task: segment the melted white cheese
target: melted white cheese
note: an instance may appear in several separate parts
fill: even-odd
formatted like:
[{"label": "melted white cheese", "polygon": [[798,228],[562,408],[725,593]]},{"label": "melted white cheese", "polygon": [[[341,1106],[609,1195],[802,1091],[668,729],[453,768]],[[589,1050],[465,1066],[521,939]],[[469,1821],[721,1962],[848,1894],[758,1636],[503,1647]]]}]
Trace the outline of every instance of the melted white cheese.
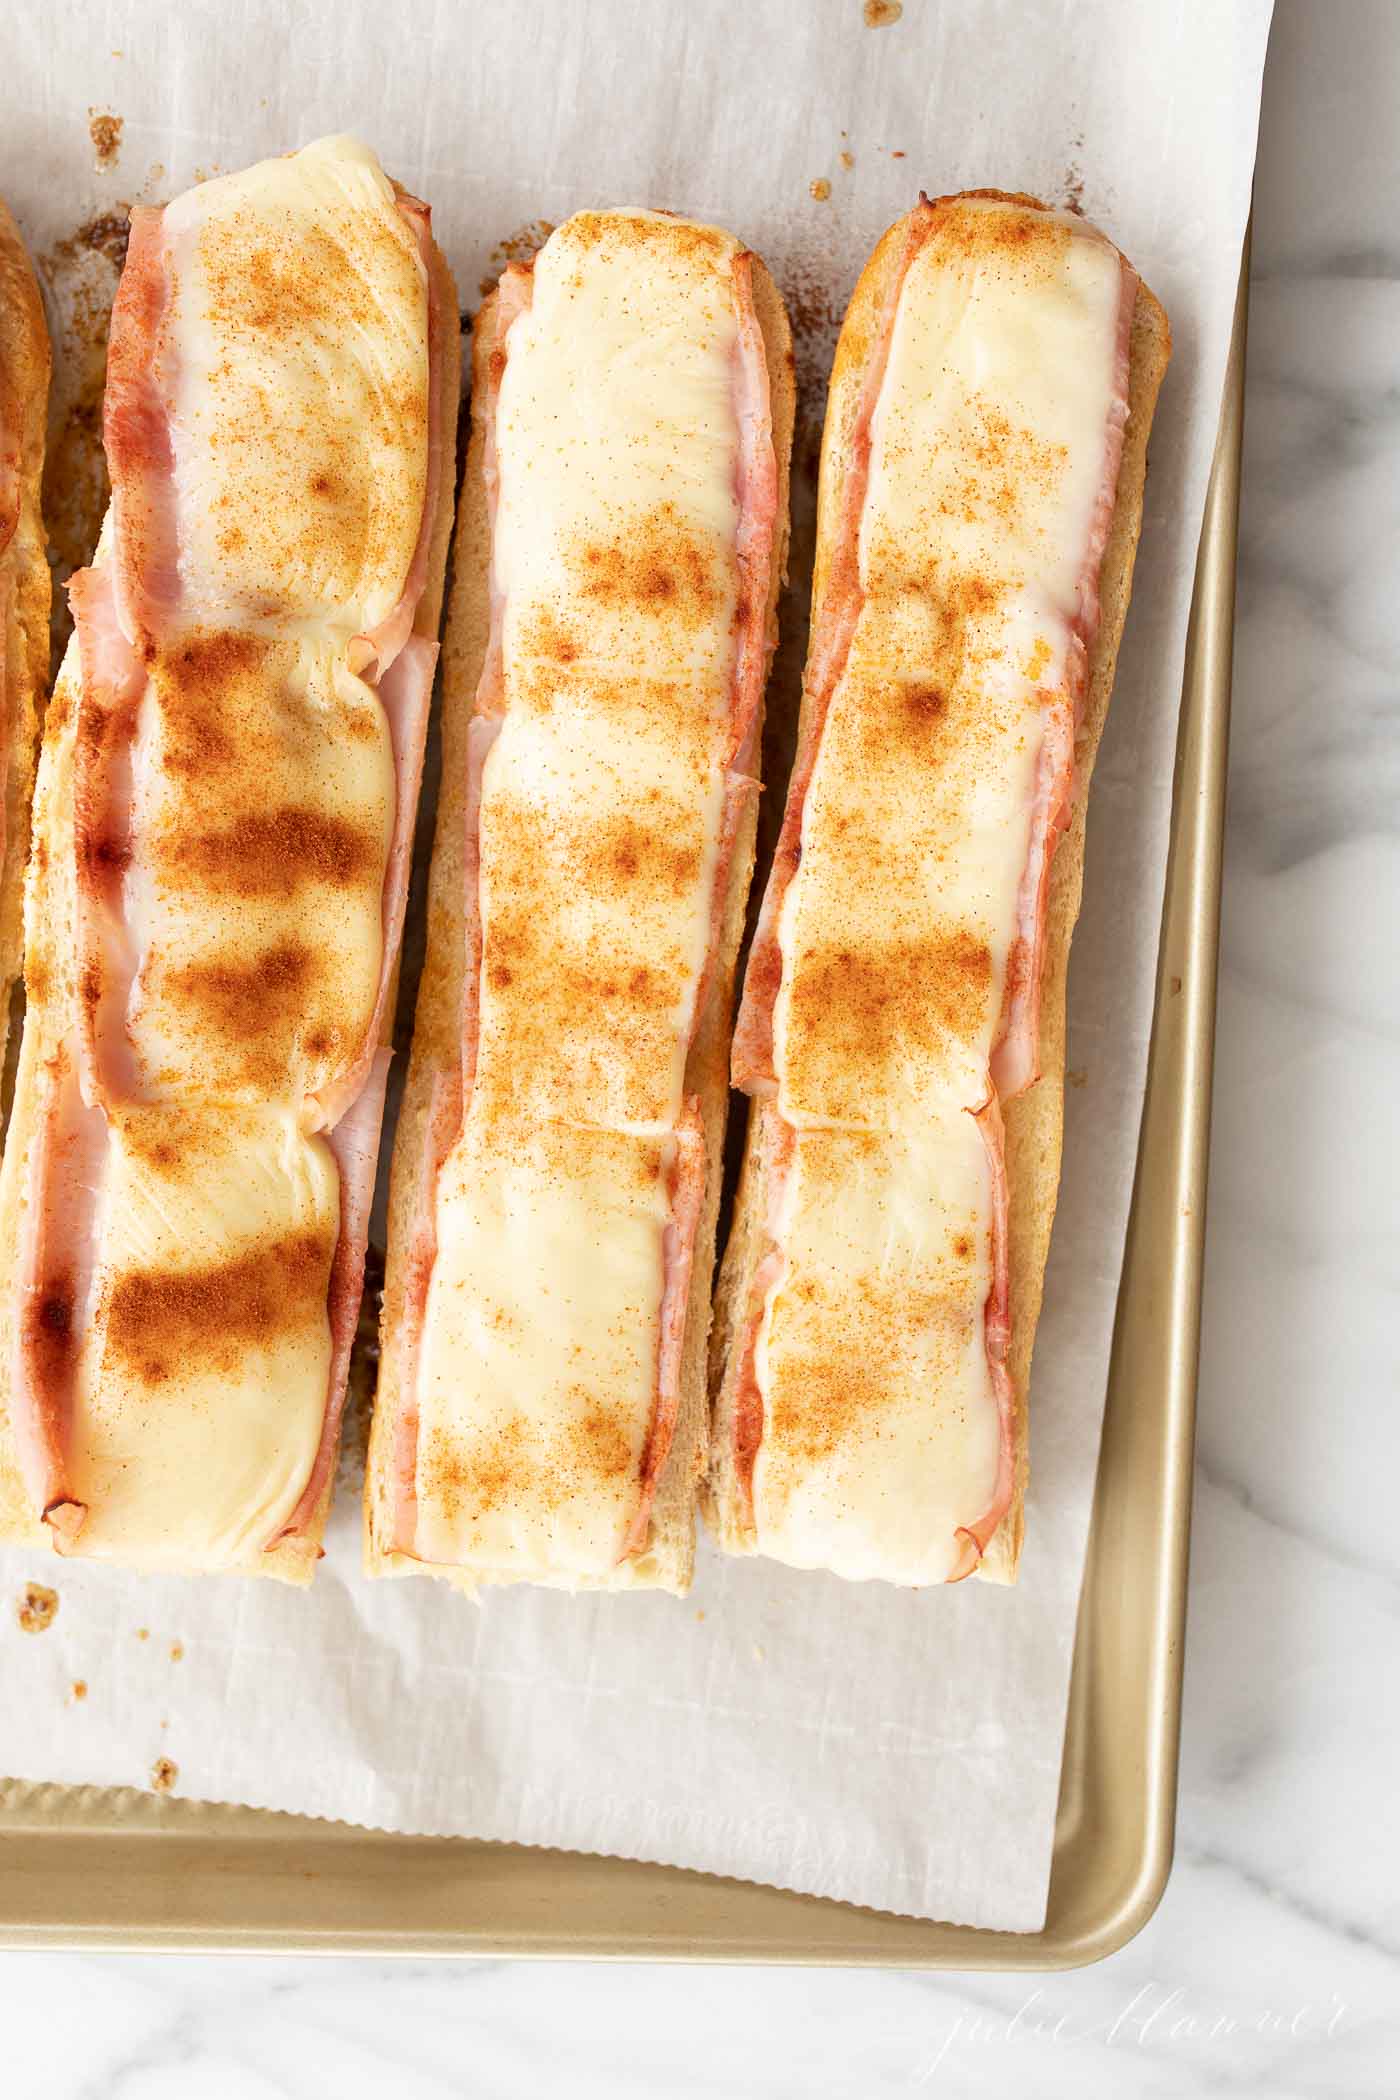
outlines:
[{"label": "melted white cheese", "polygon": [[535,263],[532,304],[510,327],[495,434],[499,477],[493,565],[503,604],[504,721],[485,764],[480,830],[483,951],[476,1086],[463,1136],[439,1180],[435,1266],[419,1360],[418,1550],[427,1558],[521,1576],[608,1576],[638,1506],[641,1459],[655,1404],[668,1172],[694,1006],[707,951],[723,803],[738,584],[735,244],[725,235],[649,213],[581,214],[552,236]]},{"label": "melted white cheese", "polygon": [[382,894],[396,794],[395,767],[385,715],[375,693],[345,668],[333,646],[295,639],[262,646],[255,660],[220,678],[174,676],[166,659],[152,667],[133,753],[132,861],[125,874],[126,917],[139,943],[139,964],[128,1007],[128,1032],[144,1097],[302,1101],[350,1063],[371,1021],[383,955]]},{"label": "melted white cheese", "polygon": [[[833,694],[803,815],[802,856],[779,915],[783,975],[773,1015],[779,1111],[800,1133],[779,1239],[788,1267],[768,1295],[756,1356],[767,1426],[754,1481],[758,1546],[777,1558],[902,1582],[938,1580],[957,1562],[956,1526],[974,1524],[990,1506],[997,1473],[997,1412],[981,1324],[990,1279],[991,1175],[974,1113],[983,1105],[1027,861],[1045,707],[1066,706],[1073,619],[1100,484],[1115,377],[1121,260],[1109,245],[1064,217],[975,201],[944,210],[904,277],[872,430],[870,472],[857,549],[863,602],[846,669]],[[858,1130],[873,1144],[839,1198],[827,1173]],[[1002,237],[1030,222],[1029,240]]]},{"label": "melted white cheese", "polygon": [[616,1564],[636,1505],[638,1471],[655,1395],[662,1238],[668,1213],[662,1166],[668,1143],[556,1122],[487,1129],[474,1117],[441,1175],[438,1203],[439,1239],[420,1358],[417,1552],[430,1561],[515,1572],[601,1574]]},{"label": "melted white cheese", "polygon": [[98,1218],[96,1315],[80,1358],[70,1440],[72,1493],[88,1507],[77,1548],[84,1556],[193,1569],[254,1565],[302,1494],[319,1442],[327,1397],[331,1348],[325,1290],[340,1217],[336,1168],[324,1141],[302,1137],[289,1110],[225,1110],[217,1117],[159,1109],[129,1113],[113,1120]]},{"label": "melted white cheese", "polygon": [[906,1582],[941,1582],[957,1560],[956,1527],[981,1513],[967,1503],[995,1480],[998,1448],[997,1409],[982,1396],[986,1359],[982,1311],[991,1282],[990,1237],[973,1225],[985,1206],[986,1153],[974,1118],[953,1109],[908,1135],[805,1128],[798,1136],[776,1227],[788,1264],[770,1292],[754,1362],[770,1422],[755,1463],[752,1497],[762,1550],[797,1567],[825,1567],[851,1579],[882,1573]]},{"label": "melted white cheese", "polygon": [[349,137],[334,137],[191,189],[167,207],[163,221],[173,288],[162,332],[164,378],[171,404],[182,586],[189,618],[208,624],[293,624],[344,640],[371,628],[398,604],[418,539],[427,487],[428,293],[416,236],[396,207],[393,188],[369,150]]}]

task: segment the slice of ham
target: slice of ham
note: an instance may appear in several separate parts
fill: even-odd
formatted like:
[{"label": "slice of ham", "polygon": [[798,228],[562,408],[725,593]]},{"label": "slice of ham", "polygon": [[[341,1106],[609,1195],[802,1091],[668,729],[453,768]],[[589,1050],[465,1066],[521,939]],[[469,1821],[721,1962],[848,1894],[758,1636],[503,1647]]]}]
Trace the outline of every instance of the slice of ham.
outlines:
[{"label": "slice of ham", "polygon": [[773,542],[778,500],[778,472],[773,440],[770,385],[765,346],[753,298],[751,254],[744,252],[734,259],[733,280],[737,338],[734,360],[734,392],[739,435],[737,478],[738,519],[736,553],[740,584],[736,656],[731,693],[732,741],[726,768],[741,776],[754,772],[762,717],[762,701],[769,661],[776,637],[768,614],[772,585]]},{"label": "slice of ham", "polygon": [[114,589],[121,631],[142,654],[168,626],[182,598],[169,405],[173,386],[172,347],[162,328],[171,285],[162,208],[141,206],[132,210],[127,254],[112,311],[109,335],[103,437],[112,489]]},{"label": "slice of ham", "polygon": [[76,933],[79,997],[77,1060],[85,1101],[110,1105],[135,1098],[138,1080],[125,1017],[140,957],[125,911],[124,880],[132,849],[132,749],[146,676],[143,664],[122,627],[113,565],[107,562],[74,575],[68,588],[78,639],[81,678],[73,766]]},{"label": "slice of ham", "polygon": [[287,1539],[302,1535],[317,1522],[335,1461],[346,1394],[350,1358],[360,1312],[370,1213],[372,1207],[386,1087],[392,1053],[386,1047],[377,1051],[357,1099],[325,1138],[336,1160],[340,1187],[340,1225],[328,1288],[328,1312],[332,1348],[327,1397],[319,1445],[306,1486],[288,1521],[268,1544],[268,1550]]},{"label": "slice of ham", "polygon": [[70,1040],[58,1048],[41,1075],[36,1125],[25,1173],[25,1225],[20,1244],[11,1418],[21,1476],[29,1504],[51,1530],[56,1550],[66,1551],[80,1535],[86,1510],[67,1484],[68,1448],[78,1353],[90,1316],[97,1228],[96,1213],[107,1145],[107,1124],[102,1109],[85,1104],[78,1081],[76,1047]]},{"label": "slice of ham", "polygon": [[779,930],[783,901],[800,860],[803,814],[830,702],[845,666],[863,601],[857,559],[859,529],[868,486],[872,422],[883,382],[900,290],[910,264],[925,239],[933,216],[924,200],[912,216],[904,251],[889,289],[849,439],[849,456],[832,555],[807,663],[801,733],[790,779],[782,824],[749,955],[731,1050],[733,1085],[752,1096],[770,1099],[776,1092],[773,1031],[775,1005],[783,974]]},{"label": "slice of ham", "polygon": [[656,1401],[641,1459],[639,1500],[620,1554],[619,1563],[643,1551],[648,1541],[658,1482],[671,1450],[678,1416],[694,1253],[706,1188],[707,1148],[699,1097],[688,1097],[673,1135],[673,1156],[668,1175],[669,1218],[663,1230],[662,1261],[663,1278],[658,1339]]}]

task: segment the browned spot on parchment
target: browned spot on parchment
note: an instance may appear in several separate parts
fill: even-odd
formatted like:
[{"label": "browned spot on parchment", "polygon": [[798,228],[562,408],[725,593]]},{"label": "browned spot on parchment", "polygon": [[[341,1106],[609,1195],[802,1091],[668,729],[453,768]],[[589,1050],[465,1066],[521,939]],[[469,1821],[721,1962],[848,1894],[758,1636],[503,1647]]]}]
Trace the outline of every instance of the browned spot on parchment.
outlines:
[{"label": "browned spot on parchment", "polygon": [[99,170],[105,172],[114,166],[120,154],[124,120],[119,115],[93,107],[88,110],[88,126]]},{"label": "browned spot on parchment", "polygon": [[42,1584],[28,1582],[17,1608],[17,1618],[20,1629],[33,1635],[48,1629],[57,1613],[59,1601],[56,1591]]}]

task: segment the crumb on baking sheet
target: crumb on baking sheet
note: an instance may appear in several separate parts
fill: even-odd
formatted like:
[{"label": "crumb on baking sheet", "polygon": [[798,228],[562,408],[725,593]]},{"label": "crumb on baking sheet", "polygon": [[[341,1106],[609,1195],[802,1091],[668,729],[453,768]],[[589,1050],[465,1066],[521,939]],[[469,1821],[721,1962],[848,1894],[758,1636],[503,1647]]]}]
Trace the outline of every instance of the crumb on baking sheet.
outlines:
[{"label": "crumb on baking sheet", "polygon": [[86,1680],[78,1679],[71,1684],[70,1695],[74,1702],[81,1702],[87,1699],[88,1687]]},{"label": "crumb on baking sheet", "polygon": [[138,1627],[136,1630],[136,1638],[141,1641],[145,1641],[149,1639],[149,1629],[145,1627]]},{"label": "crumb on baking sheet", "polygon": [[177,1640],[170,1645],[169,1657],[172,1662],[177,1662],[183,1659],[185,1652],[183,1643]]},{"label": "crumb on baking sheet", "polygon": [[810,194],[815,201],[827,201],[831,194],[831,183],[826,177],[813,179],[809,186]]},{"label": "crumb on baking sheet", "polygon": [[866,26],[873,28],[892,26],[901,19],[903,11],[902,0],[864,0],[863,17]]},{"label": "crumb on baking sheet", "polygon": [[45,1630],[52,1624],[58,1610],[59,1600],[57,1592],[47,1586],[34,1582],[27,1582],[17,1608],[17,1620],[21,1629],[27,1633],[36,1634]]},{"label": "crumb on baking sheet", "polygon": [[175,1762],[164,1756],[154,1761],[151,1769],[150,1780],[151,1787],[158,1793],[168,1793],[173,1789],[178,1779],[178,1767]]},{"label": "crumb on baking sheet", "polygon": [[90,106],[88,113],[88,126],[99,171],[106,171],[114,167],[119,157],[124,121],[118,114]]},{"label": "crumb on baking sheet", "polygon": [[843,149],[839,155],[839,161],[842,168],[849,171],[854,168],[855,162],[854,155],[847,149]]},{"label": "crumb on baking sheet", "polygon": [[1087,1084],[1088,1076],[1087,1068],[1067,1068],[1065,1074],[1066,1083],[1073,1088],[1082,1088]]},{"label": "crumb on baking sheet", "polygon": [[703,1623],[706,1616],[704,1609],[697,1609],[695,1615],[697,1623]]},{"label": "crumb on baking sheet", "polygon": [[908,157],[904,149],[891,149],[891,159],[902,159]]},{"label": "crumb on baking sheet", "polygon": [[754,1643],[752,1651],[754,1661],[761,1664],[766,1660],[765,1651],[761,1645]]}]

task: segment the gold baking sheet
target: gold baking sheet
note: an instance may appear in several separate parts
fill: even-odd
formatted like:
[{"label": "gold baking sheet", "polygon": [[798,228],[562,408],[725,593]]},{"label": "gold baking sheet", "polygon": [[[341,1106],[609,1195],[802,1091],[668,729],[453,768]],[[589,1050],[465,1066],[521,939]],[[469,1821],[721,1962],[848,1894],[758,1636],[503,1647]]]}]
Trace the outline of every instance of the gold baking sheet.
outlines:
[{"label": "gold baking sheet", "polygon": [[1039,1970],[1099,1960],[1132,1936],[1154,1910],[1170,1870],[1174,1831],[1230,686],[1248,271],[1246,249],[1188,637],[1156,1004],[1136,1183],[1122,1276],[1094,1513],[1078,1624],[1047,1924],[1028,1936],[923,1921],[655,1865],[501,1844],[395,1836],[305,1819],[114,1790],[0,1783],[0,1945],[165,1950],[240,1950],[705,1960]]}]

